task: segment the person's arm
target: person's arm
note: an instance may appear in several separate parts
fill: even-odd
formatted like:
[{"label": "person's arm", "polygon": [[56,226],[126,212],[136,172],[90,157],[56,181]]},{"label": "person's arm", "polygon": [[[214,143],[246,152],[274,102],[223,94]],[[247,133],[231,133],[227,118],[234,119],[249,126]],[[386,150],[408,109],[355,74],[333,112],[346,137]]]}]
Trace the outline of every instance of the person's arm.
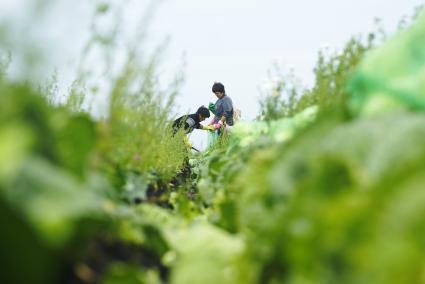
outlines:
[{"label": "person's arm", "polygon": [[201,125],[201,129],[204,130],[214,131],[215,129],[214,125],[208,124],[210,125]]},{"label": "person's arm", "polygon": [[226,118],[230,121],[233,115],[233,107],[232,100],[228,97],[227,96],[223,103],[223,113],[222,120],[223,124],[226,120]]},{"label": "person's arm", "polygon": [[[212,125],[210,125],[206,126],[202,124],[199,122],[195,122],[195,125],[194,123],[193,128],[203,130],[214,130],[214,126]],[[188,123],[187,121],[189,128],[190,126],[189,124],[190,122],[188,119]],[[193,124],[193,122],[195,121],[191,120]]]},{"label": "person's arm", "polygon": [[225,116],[223,115],[220,120],[216,121],[218,122],[214,124],[213,127],[216,129],[220,129],[223,125],[225,121]]},{"label": "person's arm", "polygon": [[216,120],[216,116],[214,116],[212,120],[208,123],[208,127],[210,125],[214,125]]},{"label": "person's arm", "polygon": [[219,100],[216,104],[216,114],[212,123],[213,124],[215,129],[220,129],[225,122],[226,121],[226,117],[224,116],[223,105],[223,100]]},{"label": "person's arm", "polygon": [[226,119],[226,118],[232,115],[232,108],[233,110],[232,101],[229,99],[224,99],[222,105],[223,110],[223,114],[221,117],[217,122],[215,125],[216,130],[217,129],[221,128],[224,123],[225,125]]}]

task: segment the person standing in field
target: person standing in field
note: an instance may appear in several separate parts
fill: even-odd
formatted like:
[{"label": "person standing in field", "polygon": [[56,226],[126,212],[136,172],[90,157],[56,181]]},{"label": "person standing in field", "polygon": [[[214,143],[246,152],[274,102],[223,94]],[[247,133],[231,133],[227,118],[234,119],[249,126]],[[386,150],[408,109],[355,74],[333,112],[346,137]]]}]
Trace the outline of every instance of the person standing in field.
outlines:
[{"label": "person standing in field", "polygon": [[233,118],[234,112],[233,107],[233,103],[230,97],[226,95],[225,88],[223,84],[219,82],[215,82],[212,87],[212,91],[218,99],[214,105],[215,115],[213,119],[210,123],[216,130],[218,130],[219,134],[223,133],[223,130],[226,130],[226,132],[230,132],[234,124],[234,120]]}]

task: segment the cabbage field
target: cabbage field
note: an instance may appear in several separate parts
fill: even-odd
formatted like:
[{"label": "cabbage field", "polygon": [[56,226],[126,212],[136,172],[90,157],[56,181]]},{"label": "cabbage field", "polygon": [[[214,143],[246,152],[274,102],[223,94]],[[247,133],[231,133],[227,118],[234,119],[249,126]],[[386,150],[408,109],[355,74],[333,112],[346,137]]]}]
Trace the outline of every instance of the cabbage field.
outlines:
[{"label": "cabbage field", "polygon": [[372,32],[367,39],[353,38],[340,53],[320,54],[315,71],[316,84],[308,90],[290,89],[285,78],[261,102],[261,112],[254,122],[239,121],[229,136],[220,137],[203,153],[188,153],[183,140],[183,131],[173,137],[170,124],[176,89],[158,90],[155,79],[155,61],[142,63],[130,52],[122,70],[111,82],[108,116],[96,119],[83,107],[84,89],[75,85],[64,102],[57,103],[50,96],[53,85],[40,86],[8,78],[7,58],[2,60],[0,76],[0,216],[2,227],[0,238],[0,283],[33,284],[65,283],[146,284],[170,283],[174,284],[283,283],[294,284],[339,283],[380,284],[425,283],[425,13],[419,13],[409,26],[403,27],[394,35],[379,40]]}]

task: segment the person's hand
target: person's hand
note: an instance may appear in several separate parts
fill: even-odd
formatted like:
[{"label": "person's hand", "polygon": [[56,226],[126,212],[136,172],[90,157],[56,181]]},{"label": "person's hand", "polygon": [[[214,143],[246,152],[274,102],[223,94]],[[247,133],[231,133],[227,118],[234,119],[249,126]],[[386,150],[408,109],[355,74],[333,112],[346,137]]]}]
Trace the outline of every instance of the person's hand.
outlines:
[{"label": "person's hand", "polygon": [[214,125],[209,125],[204,127],[206,128],[204,129],[211,131],[215,131],[216,127],[215,129]]},{"label": "person's hand", "polygon": [[215,129],[220,129],[221,128],[223,124],[221,120],[219,120],[214,126]]},{"label": "person's hand", "polygon": [[211,120],[208,124],[208,126],[213,125],[214,125],[215,118],[214,120],[214,118],[212,119]]}]

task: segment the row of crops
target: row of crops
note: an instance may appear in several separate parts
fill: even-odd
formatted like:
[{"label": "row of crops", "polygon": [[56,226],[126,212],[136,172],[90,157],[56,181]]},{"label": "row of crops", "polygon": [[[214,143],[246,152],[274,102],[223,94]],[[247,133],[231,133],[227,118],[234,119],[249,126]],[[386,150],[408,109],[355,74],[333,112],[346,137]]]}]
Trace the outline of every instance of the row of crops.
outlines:
[{"label": "row of crops", "polygon": [[2,70],[0,82],[0,217],[3,229],[0,235],[1,283],[174,283],[178,284],[205,283],[425,283],[425,23],[425,15],[421,14],[412,24],[381,44],[353,39],[342,52],[329,57],[320,56],[316,74],[316,85],[301,96],[295,93],[289,102],[274,94],[264,100],[261,119],[253,122],[240,122],[229,137],[224,137],[203,154],[188,154],[183,143],[183,132],[172,137],[168,117],[173,100],[157,94],[149,69],[138,70],[131,57],[111,89],[109,116],[104,119],[94,119],[75,104],[80,94],[74,91],[66,103],[58,105],[50,102],[45,89],[8,79],[6,70]]}]

